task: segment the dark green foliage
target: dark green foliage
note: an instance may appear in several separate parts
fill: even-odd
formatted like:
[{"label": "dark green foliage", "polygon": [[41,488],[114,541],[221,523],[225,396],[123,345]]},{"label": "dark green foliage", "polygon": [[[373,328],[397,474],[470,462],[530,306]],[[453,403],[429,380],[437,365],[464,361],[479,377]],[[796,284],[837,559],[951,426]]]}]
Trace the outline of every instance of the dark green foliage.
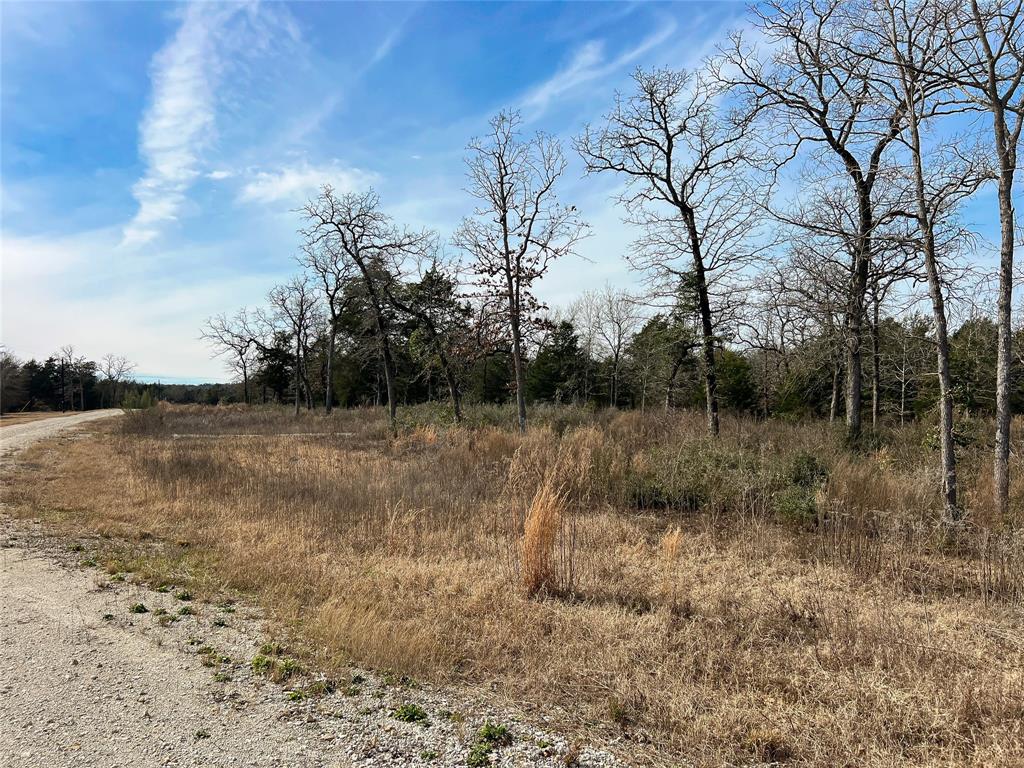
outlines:
[{"label": "dark green foliage", "polygon": [[467,765],[471,768],[482,768],[491,764],[490,755],[498,749],[511,745],[513,741],[512,735],[506,726],[499,724],[494,724],[487,721],[480,729],[467,757]]},{"label": "dark green foliage", "polygon": [[404,703],[392,711],[392,717],[402,722],[415,723],[422,723],[428,720],[428,716],[425,710],[420,706],[414,703]]},{"label": "dark green foliage", "polygon": [[809,453],[802,451],[793,456],[790,462],[787,473],[789,482],[794,485],[805,488],[817,488],[828,476],[829,470],[817,457]]},{"label": "dark green foliage", "polygon": [[563,321],[554,328],[546,342],[541,348],[530,366],[527,375],[527,395],[530,400],[561,403],[574,401],[580,394],[582,382],[580,374],[586,367],[585,358],[579,347],[579,340],[571,323]]}]

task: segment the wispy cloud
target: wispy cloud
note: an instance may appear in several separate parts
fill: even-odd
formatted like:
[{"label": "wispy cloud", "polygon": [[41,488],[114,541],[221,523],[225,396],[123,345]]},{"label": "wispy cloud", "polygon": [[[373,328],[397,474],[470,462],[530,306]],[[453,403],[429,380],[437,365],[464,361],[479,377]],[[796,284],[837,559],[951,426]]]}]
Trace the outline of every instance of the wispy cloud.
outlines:
[{"label": "wispy cloud", "polygon": [[[285,33],[280,37],[294,40],[298,33],[290,18],[250,3],[189,3],[184,9],[181,24],[171,41],[155,55],[152,64],[152,96],[139,128],[139,153],[145,164],[145,172],[132,189],[138,205],[137,213],[124,228],[122,245],[140,245],[151,241],[160,234],[162,227],[178,218],[187,201],[187,192],[201,174],[204,156],[216,139],[217,94],[223,83],[225,72],[247,55],[261,55],[273,48],[271,31]],[[212,171],[210,178],[224,178],[223,171]]]},{"label": "wispy cloud", "polygon": [[610,59],[606,58],[604,41],[598,40],[589,41],[576,50],[568,64],[559,70],[550,78],[531,89],[522,99],[520,105],[530,119],[538,119],[555,100],[587,84],[602,83],[603,79],[638,60],[645,54],[669,39],[676,32],[676,22],[669,18],[652,34],[633,47]]},{"label": "wispy cloud", "polygon": [[256,171],[240,191],[239,198],[242,202],[270,203],[285,200],[299,202],[323,184],[330,184],[339,192],[355,191],[363,188],[374,182],[376,178],[375,174],[355,168],[346,167],[337,161],[317,166],[304,161],[297,164],[280,168],[274,171]]}]

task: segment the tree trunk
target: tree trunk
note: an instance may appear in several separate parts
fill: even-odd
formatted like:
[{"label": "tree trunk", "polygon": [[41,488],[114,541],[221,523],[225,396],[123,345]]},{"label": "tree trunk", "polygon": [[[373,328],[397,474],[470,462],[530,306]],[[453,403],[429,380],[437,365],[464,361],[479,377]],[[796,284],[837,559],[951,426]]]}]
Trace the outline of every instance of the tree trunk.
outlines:
[{"label": "tree trunk", "polygon": [[454,414],[454,420],[456,424],[460,424],[462,420],[461,399],[461,394],[454,373],[451,368],[450,362],[444,352],[439,352],[439,357],[452,401]]},{"label": "tree trunk", "polygon": [[[962,516],[958,501],[958,483],[953,426],[954,411],[952,383],[950,369],[950,353],[947,322],[942,285],[938,269],[934,228],[927,203],[919,126],[914,102],[908,87],[908,91],[908,113],[917,202],[918,223],[922,238],[922,247],[933,314],[933,322],[936,338],[936,356],[939,387],[939,411],[940,457],[942,468],[942,485],[945,521],[951,523],[958,522]],[[904,370],[903,387],[905,392],[906,375]],[[905,408],[901,402],[901,418]]]},{"label": "tree trunk", "polygon": [[872,429],[876,431],[879,425],[880,407],[880,354],[879,301],[876,281],[872,293],[872,318],[870,327],[872,350]]},{"label": "tree trunk", "polygon": [[766,421],[769,417],[769,372],[768,349],[762,350],[763,366],[763,384],[762,388],[763,404],[763,416]]},{"label": "tree trunk", "polygon": [[700,241],[692,211],[685,214],[694,264],[699,311],[702,329],[702,343],[708,432],[713,436],[719,435],[719,417],[716,370],[714,350],[714,333],[705,270],[701,253]]},{"label": "tree trunk", "polygon": [[397,405],[396,396],[394,363],[391,355],[390,346],[386,341],[385,336],[382,353],[384,362],[385,382],[388,399],[388,413],[390,429],[393,436],[397,436]]},{"label": "tree trunk", "polygon": [[527,416],[525,394],[525,378],[521,347],[521,337],[518,313],[514,311],[511,324],[513,347],[513,360],[516,385],[516,396],[518,419],[518,425],[520,432],[525,432]]},{"label": "tree trunk", "polygon": [[325,410],[328,415],[332,412],[333,402],[333,360],[335,351],[336,337],[335,323],[332,318],[329,334],[326,366],[325,397]]},{"label": "tree trunk", "polygon": [[247,369],[247,365],[243,357],[241,362],[242,366],[243,380],[243,398],[246,405],[250,403],[248,374]]},{"label": "tree trunk", "polygon": [[1015,147],[1011,147],[1005,113],[1000,106],[994,118],[999,172],[998,195],[1001,231],[1000,261],[997,315],[998,337],[997,346],[995,436],[994,489],[996,507],[1005,521],[1009,515],[1009,465],[1011,420],[1010,401],[1010,371],[1012,348],[1011,306],[1013,285],[1014,217],[1012,190],[1016,154]]},{"label": "tree trunk", "polygon": [[611,383],[610,402],[612,407],[617,407],[619,368],[619,351],[616,350],[613,360],[613,367]]},{"label": "tree trunk", "polygon": [[675,360],[666,384],[665,405],[664,405],[666,413],[671,410],[673,403],[674,386],[683,358],[680,357]]},{"label": "tree trunk", "polygon": [[837,362],[833,366],[831,399],[830,403],[829,422],[834,423],[838,416],[839,404],[841,393],[842,367]]},{"label": "tree trunk", "polygon": [[296,344],[294,374],[293,378],[294,394],[294,415],[298,417],[300,410],[301,384],[301,343],[297,339]]},{"label": "tree trunk", "polygon": [[859,229],[852,266],[850,288],[847,299],[846,322],[846,419],[848,438],[852,445],[860,440],[862,427],[862,359],[861,348],[864,305],[871,255],[870,233],[873,225],[873,219],[870,194],[862,182],[858,187]]}]

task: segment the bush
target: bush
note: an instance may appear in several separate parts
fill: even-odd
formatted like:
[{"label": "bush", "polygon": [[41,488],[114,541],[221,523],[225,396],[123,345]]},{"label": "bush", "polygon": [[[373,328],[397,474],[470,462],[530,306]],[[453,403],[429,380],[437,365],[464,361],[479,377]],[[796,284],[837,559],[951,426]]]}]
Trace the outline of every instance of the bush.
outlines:
[{"label": "bush", "polygon": [[801,485],[791,485],[778,492],[775,497],[775,508],[779,517],[788,522],[796,524],[803,528],[814,527],[817,521],[818,512],[816,498],[816,491]]},{"label": "bush", "polygon": [[410,723],[423,722],[427,720],[428,716],[425,710],[419,705],[412,703],[404,703],[392,711],[392,717],[400,721]]},{"label": "bush", "polygon": [[511,745],[513,740],[507,726],[486,722],[477,733],[477,738],[471,748],[467,758],[467,765],[471,768],[483,768],[491,764],[490,755],[497,749]]},{"label": "bush", "polygon": [[829,470],[817,457],[804,451],[800,451],[791,458],[788,466],[787,478],[791,484],[805,489],[816,488],[828,478]]}]

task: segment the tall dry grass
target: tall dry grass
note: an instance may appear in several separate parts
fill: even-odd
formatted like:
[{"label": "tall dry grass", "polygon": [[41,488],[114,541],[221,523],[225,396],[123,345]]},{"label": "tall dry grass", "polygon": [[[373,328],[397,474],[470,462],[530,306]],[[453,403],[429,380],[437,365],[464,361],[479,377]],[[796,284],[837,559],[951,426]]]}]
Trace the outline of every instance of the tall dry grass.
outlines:
[{"label": "tall dry grass", "polygon": [[[942,512],[933,470],[934,454],[917,426],[886,435],[875,452],[851,456],[826,426],[725,419],[720,441],[705,438],[701,416],[542,410],[528,434],[519,436],[496,408],[469,413],[469,428],[446,428],[427,411],[410,413],[400,438],[389,441],[385,421],[372,412],[304,415],[299,426],[275,409],[163,408],[124,425],[125,431],[34,453],[4,494],[16,510],[139,543],[133,566],[145,576],[191,581],[197,590],[215,591],[224,585],[249,591],[327,667],[351,659],[428,678],[495,690],[593,738],[614,740],[625,754],[654,764],[937,765],[1011,766],[1024,761],[1024,655],[1020,532],[976,508],[964,536],[952,543],[934,526]],[[988,447],[980,443],[963,454],[966,493],[983,486]],[[1021,488],[1015,484],[1014,509],[1021,510]]]}]

